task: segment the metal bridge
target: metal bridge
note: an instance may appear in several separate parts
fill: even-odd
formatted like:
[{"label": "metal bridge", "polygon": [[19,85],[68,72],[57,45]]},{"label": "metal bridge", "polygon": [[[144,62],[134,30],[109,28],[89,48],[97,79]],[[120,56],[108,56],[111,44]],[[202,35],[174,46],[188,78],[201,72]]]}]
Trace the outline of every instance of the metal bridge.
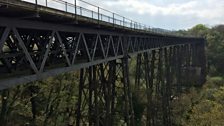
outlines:
[{"label": "metal bridge", "polygon": [[[201,38],[178,36],[167,30],[151,28],[107,10],[91,4],[87,6],[92,6],[92,10],[81,6],[81,2],[84,4],[89,4],[87,2],[75,0],[74,4],[58,0],[37,0],[28,2],[17,0],[0,0],[0,89],[3,90],[18,85],[44,79],[63,73],[74,71],[79,71],[79,94],[76,121],[76,126],[86,124],[99,126],[100,125],[110,126],[115,124],[114,120],[114,116],[117,112],[115,108],[118,95],[124,97],[124,115],[125,125],[134,125],[134,113],[132,99],[132,91],[142,91],[143,88],[147,93],[147,125],[160,125],[157,121],[159,110],[162,114],[163,125],[172,125],[170,117],[170,108],[171,96],[190,86],[201,86],[205,81],[205,40]],[[130,83],[129,63],[130,59],[136,59],[135,85]],[[153,105],[152,99],[156,97],[161,102],[161,106],[156,109]],[[123,90],[123,94],[118,94],[117,90]],[[99,104],[104,105],[104,107],[99,108]],[[88,113],[83,113],[83,111],[88,111]]]}]

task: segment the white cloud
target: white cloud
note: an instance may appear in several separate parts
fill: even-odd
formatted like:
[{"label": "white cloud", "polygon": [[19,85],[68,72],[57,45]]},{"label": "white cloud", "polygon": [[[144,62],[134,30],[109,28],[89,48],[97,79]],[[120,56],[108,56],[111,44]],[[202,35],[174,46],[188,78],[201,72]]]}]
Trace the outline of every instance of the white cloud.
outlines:
[{"label": "white cloud", "polygon": [[173,3],[163,6],[165,5],[162,6],[151,4],[149,0],[149,2],[140,0],[119,0],[117,1],[108,1],[106,2],[107,6],[121,6],[119,7],[124,8],[125,11],[133,12],[138,12],[138,14],[145,15],[143,14],[158,15],[190,15],[203,18],[216,18],[220,16],[224,11],[224,1],[216,0],[193,0],[182,3]]},{"label": "white cloud", "polygon": [[[135,19],[140,19],[141,21],[146,23],[150,25],[159,26],[165,26],[165,28],[174,29],[188,28],[199,23],[207,24],[209,25],[213,25],[217,24],[224,23],[224,1],[222,0],[169,0],[119,0],[115,1],[111,0],[108,0],[102,3],[106,4],[105,5],[113,9],[116,9],[118,12],[130,15],[135,15],[131,17],[138,17]],[[160,19],[166,20],[164,21],[160,21]],[[178,26],[176,25],[179,24]]]},{"label": "white cloud", "polygon": [[[200,23],[205,24],[212,25],[224,23],[224,0],[85,0],[97,6],[100,6],[108,10],[110,10],[129,18],[152,26],[157,27],[172,29],[185,29],[193,26]],[[97,8],[86,5],[81,6],[86,7],[97,12]],[[74,3],[74,0],[65,0],[71,3]],[[78,6],[82,4],[78,2]],[[64,8],[63,4],[60,8]],[[37,0],[40,1],[46,1],[44,0]],[[28,0],[33,1],[35,0]],[[54,1],[50,0],[48,1]]]}]

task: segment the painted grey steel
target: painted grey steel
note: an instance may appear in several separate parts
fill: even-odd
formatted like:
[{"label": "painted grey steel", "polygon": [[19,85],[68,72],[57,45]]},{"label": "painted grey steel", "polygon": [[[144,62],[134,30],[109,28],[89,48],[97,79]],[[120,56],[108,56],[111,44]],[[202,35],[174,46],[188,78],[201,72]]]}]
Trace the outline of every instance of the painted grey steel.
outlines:
[{"label": "painted grey steel", "polygon": [[[110,61],[124,57],[126,55],[130,56],[149,51],[150,50],[155,50],[172,46],[178,46],[187,44],[194,45],[198,45],[203,44],[204,40],[199,38],[192,38],[160,35],[146,34],[130,31],[120,31],[103,28],[97,28],[81,26],[76,26],[48,23],[37,21],[22,20],[20,19],[0,17],[0,27],[3,32],[0,39],[2,45],[7,38],[11,37],[9,44],[15,44],[10,53],[2,52],[0,58],[3,63],[1,67],[5,70],[0,73],[2,75],[10,75],[7,79],[3,78],[0,79],[0,89],[5,89],[17,84],[31,82],[35,80],[39,80],[62,73],[76,70],[98,64]],[[35,50],[29,47],[35,45],[37,40],[42,37],[49,39],[46,45],[40,46],[38,50]],[[76,42],[71,42],[75,47],[71,50],[66,47],[70,47],[68,39],[73,36]],[[18,67],[13,62],[19,62],[16,64],[22,64],[26,62],[27,60],[30,66],[24,65],[25,69]],[[27,74],[17,75],[14,71],[19,69],[23,71],[28,70]],[[57,59],[54,58],[59,57],[65,57],[64,61],[60,58],[62,66],[57,67]],[[52,50],[53,41],[61,52],[58,50]],[[51,64],[55,61],[56,68],[52,68],[45,64]],[[35,59],[41,62],[39,66],[34,60]],[[23,41],[31,41],[27,39],[35,39],[31,42],[27,43]],[[22,49],[15,53],[12,52],[15,50]],[[21,54],[25,54],[25,57],[20,57]],[[40,32],[39,36],[33,35]],[[41,50],[46,50],[42,55]],[[50,36],[45,35],[46,31]],[[56,55],[52,53],[62,53]],[[47,60],[52,59],[52,63]],[[35,55],[41,55],[39,58]],[[65,36],[63,40],[61,36]],[[14,42],[18,41],[18,45]],[[8,72],[6,69],[7,66]],[[44,46],[48,45],[48,47]]]}]

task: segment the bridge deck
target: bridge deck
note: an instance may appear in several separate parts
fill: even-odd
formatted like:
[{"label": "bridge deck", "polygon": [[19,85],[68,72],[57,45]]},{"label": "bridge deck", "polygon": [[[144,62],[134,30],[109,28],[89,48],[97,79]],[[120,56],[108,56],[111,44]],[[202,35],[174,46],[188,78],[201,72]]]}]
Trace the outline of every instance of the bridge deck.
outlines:
[{"label": "bridge deck", "polygon": [[0,14],[1,16],[17,18],[31,20],[36,20],[54,23],[57,23],[69,25],[80,25],[89,27],[102,28],[107,28],[111,30],[121,30],[131,32],[145,33],[154,34],[160,34],[158,33],[148,32],[144,30],[131,28],[122,26],[122,25],[115,24],[97,19],[79,15],[75,15],[75,14],[56,9],[47,7],[40,5],[36,5],[32,3],[27,2],[18,0],[0,0]]},{"label": "bridge deck", "polygon": [[[27,2],[19,0],[0,0],[0,14],[1,16],[10,17],[29,20],[33,20],[38,21],[36,20],[54,23],[58,23],[68,25],[74,25],[90,27],[97,28],[106,28],[109,30],[120,30],[128,32],[132,32],[140,34],[140,33],[145,34],[165,36],[175,36],[174,34],[170,32],[170,33],[164,31],[156,30],[152,31],[148,30],[147,31],[142,27],[143,28],[138,28],[138,24],[136,27],[134,23],[129,26],[123,26],[123,20],[119,20],[115,18],[99,13],[99,18],[103,16],[102,15],[107,17],[109,21],[106,21],[102,19],[97,19],[93,17],[89,17],[81,14],[75,14],[70,11],[70,12],[63,10],[52,8],[37,4]],[[111,23],[111,20],[115,20],[120,21],[120,24],[115,23],[112,21]],[[89,13],[93,13],[97,15],[97,12],[96,12],[89,10],[85,10],[88,11],[92,11]]]}]

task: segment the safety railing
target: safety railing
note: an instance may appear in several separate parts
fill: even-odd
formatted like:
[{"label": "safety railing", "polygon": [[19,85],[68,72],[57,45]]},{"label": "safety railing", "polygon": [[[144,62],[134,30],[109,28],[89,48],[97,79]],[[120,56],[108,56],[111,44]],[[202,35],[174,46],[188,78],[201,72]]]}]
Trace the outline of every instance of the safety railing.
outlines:
[{"label": "safety railing", "polygon": [[21,0],[24,1],[34,3],[34,4],[39,5],[45,6],[51,8],[56,9],[70,13],[74,13],[73,14],[82,16],[98,20],[98,21],[102,21],[110,23],[114,25],[117,25],[122,27],[129,28],[136,30],[142,30],[151,32],[155,33],[166,34],[174,34],[174,32],[167,30],[159,28],[153,28],[138,22],[137,22],[125,17],[113,12],[100,7],[87,2],[82,0],[74,0],[74,3],[70,3],[66,1],[60,0]]}]

